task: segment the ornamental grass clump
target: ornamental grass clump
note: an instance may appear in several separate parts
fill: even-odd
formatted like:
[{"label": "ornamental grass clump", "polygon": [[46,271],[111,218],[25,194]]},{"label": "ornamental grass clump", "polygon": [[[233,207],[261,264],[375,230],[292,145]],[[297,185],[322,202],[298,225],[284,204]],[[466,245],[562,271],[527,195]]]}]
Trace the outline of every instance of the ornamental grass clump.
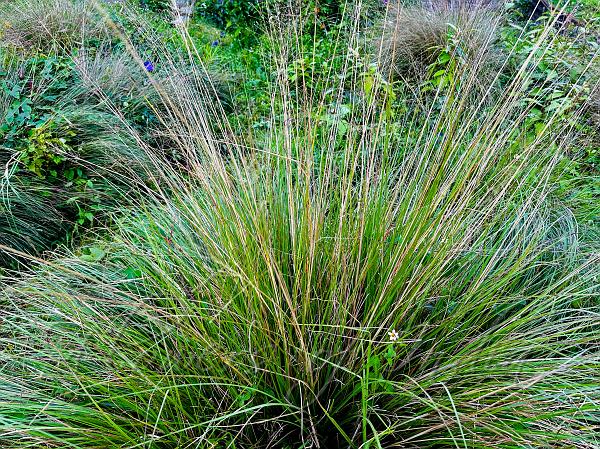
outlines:
[{"label": "ornamental grass clump", "polygon": [[[472,102],[477,65],[464,66],[434,94],[439,100],[424,112],[419,97],[392,104],[389,85],[371,71],[355,79],[354,90],[361,100],[349,106],[344,120],[320,121],[333,105],[303,97],[302,85],[287,70],[290,60],[307,51],[285,26],[273,42],[277,77],[272,86],[272,124],[256,146],[240,145],[230,133],[222,112],[212,103],[187,101],[192,84],[174,83],[158,91],[170,93],[166,118],[186,163],[176,169],[151,152],[153,188],[142,191],[135,208],[81,252],[67,253],[6,284],[1,295],[0,351],[0,443],[1,447],[154,448],[448,448],[597,447],[600,421],[600,353],[598,349],[598,256],[578,246],[577,227],[571,215],[552,208],[550,178],[571,131],[557,111],[532,139],[526,121],[529,106],[522,101],[536,56],[534,52],[499,98]],[[327,94],[343,102],[346,76],[321,79]],[[341,75],[352,73],[355,57],[349,54]],[[353,33],[338,47],[345,53],[359,34]],[[552,45],[543,32],[537,47]]]},{"label": "ornamental grass clump", "polygon": [[0,16],[2,20],[0,27],[0,46],[13,48],[26,53],[69,53],[74,49],[83,45],[85,41],[103,41],[111,34],[102,19],[97,13],[95,6],[96,0],[16,0],[0,4]]},{"label": "ornamental grass clump", "polygon": [[[0,183],[3,189],[0,199],[0,238],[3,245],[27,254],[38,254],[48,249],[63,237],[69,228],[69,224],[63,213],[59,210],[60,204],[66,201],[63,193],[54,190],[34,179],[25,180],[21,179],[10,184]],[[22,255],[0,251],[0,267],[14,266],[17,262],[24,262]],[[26,185],[19,185],[20,181]]]},{"label": "ornamental grass clump", "polygon": [[437,71],[440,67],[435,66],[440,58],[445,59],[448,53],[458,56],[457,60],[467,64],[475,64],[479,66],[478,74],[483,85],[494,79],[505,58],[494,45],[502,22],[502,16],[497,9],[487,6],[475,6],[460,2],[455,5],[446,5],[435,3],[429,8],[406,5],[401,2],[389,2],[386,9],[383,31],[379,37],[380,59],[383,64],[385,74],[393,79],[402,78],[410,78],[415,82],[427,77],[429,71],[433,68]]},{"label": "ornamental grass clump", "polygon": [[[0,75],[0,203],[0,243],[24,253],[36,256],[64,241],[76,226],[89,224],[102,215],[104,210],[117,202],[122,203],[123,193],[130,189],[130,179],[125,182],[119,174],[144,164],[147,158],[143,151],[136,151],[136,147],[121,120],[103,102],[104,98],[95,98],[83,86],[70,60],[48,56],[21,60],[6,58],[7,64],[0,64],[2,71]],[[0,265],[6,265],[14,256],[0,249]]]},{"label": "ornamental grass clump", "polygon": [[[182,158],[175,150],[169,124],[157,118],[157,114],[170,109],[162,103],[170,98],[168,93],[158,94],[167,85],[182,83],[206,83],[206,79],[191,79],[181,62],[183,50],[174,51],[172,38],[167,49],[164,40],[161,45],[162,52],[150,73],[139,58],[109,40],[88,45],[82,42],[76,56],[62,54],[21,54],[12,50],[0,49],[0,195],[3,205],[0,211],[0,242],[22,253],[38,256],[43,252],[76,237],[76,230],[100,223],[109,211],[128,202],[129,193],[137,181],[146,184],[150,153],[157,152],[169,159],[168,163],[180,163]],[[151,28],[146,17],[131,9],[126,9],[128,24],[138,26],[141,31],[135,35],[137,46],[149,55],[154,53],[152,41],[159,38],[155,35],[148,39],[143,30]],[[112,29],[124,33],[97,4],[93,10],[95,19],[103,18]],[[0,249],[1,266],[14,259],[14,255]],[[169,61],[167,65],[178,64],[178,68],[170,71],[161,69],[162,59]],[[199,89],[189,89],[189,102],[201,95]],[[38,212],[41,207],[48,207],[48,218]],[[135,181],[124,173],[138,173]],[[50,218],[56,225],[46,225]],[[82,6],[71,2],[71,8]],[[211,99],[219,95],[213,91]]]}]

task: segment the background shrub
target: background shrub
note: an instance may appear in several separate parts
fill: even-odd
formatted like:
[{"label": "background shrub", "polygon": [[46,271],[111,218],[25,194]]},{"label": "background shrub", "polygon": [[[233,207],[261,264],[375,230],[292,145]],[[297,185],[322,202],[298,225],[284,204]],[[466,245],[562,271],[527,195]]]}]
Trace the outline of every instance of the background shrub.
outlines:
[{"label": "background shrub", "polygon": [[[119,132],[119,118],[99,106],[100,99],[95,100],[90,91],[81,85],[79,74],[70,58],[35,56],[7,65],[0,80],[4,107],[0,112],[2,145],[0,156],[3,175],[1,182],[4,202],[2,213],[3,227],[0,234],[4,241],[14,241],[8,235],[30,235],[35,244],[29,244],[27,238],[14,247],[24,252],[35,250],[34,254],[64,240],[69,234],[58,232],[89,224],[100,216],[102,211],[108,204],[118,200],[117,184],[125,185],[116,174],[123,168],[141,164],[144,157],[135,151],[134,142]],[[48,214],[40,213],[43,204],[48,210]],[[47,225],[49,219],[55,219],[56,225]]]},{"label": "background shrub", "polygon": [[492,44],[496,40],[501,18],[494,10],[458,8],[443,8],[425,9],[418,7],[408,7],[396,4],[388,7],[380,48],[380,54],[384,72],[393,78],[402,77],[414,77],[416,82],[447,68],[449,61],[453,60],[466,64],[478,64],[481,85],[487,85],[494,80],[503,61],[502,57]]},{"label": "background shrub", "polygon": [[[18,245],[21,251],[33,249],[42,250],[73,237],[78,229],[95,223],[117,204],[122,204],[133,184],[146,182],[138,175],[146,171],[141,168],[149,163],[149,155],[154,151],[175,164],[181,163],[181,154],[177,152],[177,138],[170,129],[170,123],[181,119],[167,114],[172,91],[180,84],[187,84],[191,87],[186,98],[179,98],[182,103],[201,100],[208,105],[218,97],[225,104],[225,90],[216,74],[209,83],[196,67],[178,64],[175,70],[166,69],[181,59],[183,42],[176,32],[156,17],[151,21],[137,10],[125,8],[126,19],[121,18],[119,10],[110,9],[105,12],[116,19],[110,25],[122,35],[117,39],[80,43],[74,55],[68,51],[46,55],[5,51],[3,70],[0,74],[1,137],[0,163],[3,168],[3,191],[15,183],[23,192],[29,185],[42,184],[46,189],[34,189],[26,194],[26,198],[36,197],[35,203],[46,204],[60,215],[59,226],[49,227],[44,245]],[[17,223],[10,214],[42,233],[45,217],[38,217],[34,206],[12,211],[12,206],[3,208],[5,237],[23,231],[24,227],[10,228],[9,223]],[[57,191],[61,194],[49,197],[40,196],[41,191]],[[14,208],[24,206],[24,202],[12,201]],[[125,50],[136,45],[137,55]],[[53,232],[60,230],[68,231],[59,236]],[[134,176],[125,179],[126,172]],[[156,116],[161,111],[161,120]]]},{"label": "background shrub", "polygon": [[105,40],[110,32],[100,18],[91,1],[83,0],[41,0],[34,2],[22,0],[3,2],[0,6],[0,11],[3,21],[0,31],[0,43],[4,46],[12,47],[25,52],[33,53],[38,52],[47,54],[69,52],[83,44],[84,39],[88,42]]}]

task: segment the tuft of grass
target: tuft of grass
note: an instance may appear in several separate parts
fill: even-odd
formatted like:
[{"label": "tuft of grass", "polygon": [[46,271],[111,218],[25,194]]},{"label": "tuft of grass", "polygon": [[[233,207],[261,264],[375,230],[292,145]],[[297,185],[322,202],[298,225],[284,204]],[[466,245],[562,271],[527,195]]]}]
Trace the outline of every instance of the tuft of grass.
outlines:
[{"label": "tuft of grass", "polygon": [[389,3],[387,8],[380,43],[380,59],[384,64],[385,70],[392,78],[407,77],[422,80],[427,77],[428,71],[443,53],[457,53],[464,59],[469,60],[469,64],[478,64],[482,85],[492,80],[505,59],[492,45],[497,38],[502,16],[497,10],[487,7],[462,4],[454,5],[435,4],[428,8],[406,5],[400,2]]},{"label": "tuft of grass", "polygon": [[[105,28],[110,28],[118,34],[136,25],[141,31],[132,36],[143,55],[136,57],[112,41],[85,43],[74,56],[55,54],[56,48],[47,55],[25,55],[12,51],[3,51],[0,98],[0,110],[2,146],[0,150],[1,184],[5,205],[1,211],[0,241],[22,253],[35,255],[77,236],[76,230],[101,222],[116,205],[124,205],[135,183],[145,184],[150,177],[145,174],[149,166],[150,154],[159,152],[169,163],[180,164],[182,159],[175,149],[168,122],[157,119],[160,110],[166,118],[168,92],[158,93],[170,84],[207,82],[199,79],[191,79],[180,61],[185,50],[173,48],[176,40],[181,41],[174,31],[159,30],[163,52],[159,55],[152,48],[156,46],[143,30],[154,29],[148,18],[135,9],[125,9],[128,18],[126,25],[115,23],[107,12],[91,2],[85,6],[96,20],[106,20]],[[57,226],[45,226],[46,218],[37,212],[43,204],[56,214],[48,216],[56,220]],[[193,101],[206,91],[190,89],[188,101]],[[204,98],[210,102],[225,89],[214,90]],[[142,64],[149,59],[155,67],[151,74]],[[28,238],[15,239],[14,235],[31,235],[36,244],[30,244]],[[3,260],[12,260],[9,252],[1,250]],[[123,175],[134,170],[137,175],[135,180]],[[180,64],[172,73],[164,69],[173,64]],[[70,8],[82,6],[71,1]],[[13,197],[18,189],[19,202]]]},{"label": "tuft of grass", "polygon": [[[193,62],[180,83],[178,64],[166,62],[174,75],[154,84],[165,106],[160,119],[170,127],[173,144],[186,160],[176,168],[150,150],[152,189],[142,191],[135,211],[120,216],[115,227],[85,249],[39,265],[34,272],[4,282],[0,344],[0,445],[8,449],[40,446],[88,448],[364,448],[591,448],[599,446],[600,384],[598,254],[590,252],[578,238],[576,220],[566,210],[552,208],[550,180],[571,136],[564,108],[556,108],[532,138],[527,119],[532,106],[527,88],[542,50],[551,45],[551,24],[538,36],[534,48],[501,95],[473,101],[480,64],[456,64],[452,78],[430,91],[393,102],[395,92],[413,91],[408,84],[389,87],[378,67],[362,72],[353,52],[360,29],[338,42],[343,72],[317,79],[288,70],[292,61],[311,56],[294,31],[274,19],[274,67],[271,126],[254,145],[238,145],[218,104],[191,100],[205,72]],[[344,105],[343,120],[324,120],[325,114],[339,114]],[[131,140],[144,142],[135,128],[129,127]],[[355,101],[347,105],[349,79]],[[305,89],[309,80],[323,89]],[[560,101],[571,105],[573,91]]]},{"label": "tuft of grass", "polygon": [[[38,254],[49,249],[58,242],[63,239],[69,227],[68,221],[59,206],[66,200],[63,193],[44,184],[34,179],[19,179],[9,184],[1,183],[3,189],[0,201],[0,237],[3,245],[27,254]],[[18,262],[24,262],[26,258],[0,250],[0,267],[15,266]]]},{"label": "tuft of grass", "polygon": [[95,0],[41,0],[33,2],[26,0],[17,0],[0,4],[0,14],[3,22],[0,31],[0,42],[2,46],[11,47],[23,52],[34,53],[69,53],[74,49],[83,45],[84,41],[103,40],[108,36],[108,29],[95,11]]}]

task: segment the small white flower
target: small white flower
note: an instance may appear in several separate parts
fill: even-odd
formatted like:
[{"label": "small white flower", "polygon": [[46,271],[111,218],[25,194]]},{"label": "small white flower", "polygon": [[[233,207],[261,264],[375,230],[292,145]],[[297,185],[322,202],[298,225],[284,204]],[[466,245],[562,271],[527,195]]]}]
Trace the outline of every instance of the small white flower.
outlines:
[{"label": "small white flower", "polygon": [[389,332],[388,333],[389,337],[392,342],[397,341],[399,337],[399,335],[396,330],[393,329]]}]

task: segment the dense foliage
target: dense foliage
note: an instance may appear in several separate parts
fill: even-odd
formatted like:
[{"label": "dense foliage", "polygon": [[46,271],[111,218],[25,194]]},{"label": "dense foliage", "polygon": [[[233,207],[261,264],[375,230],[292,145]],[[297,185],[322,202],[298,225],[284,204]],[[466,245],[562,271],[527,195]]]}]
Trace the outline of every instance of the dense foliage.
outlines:
[{"label": "dense foliage", "polygon": [[[505,7],[344,2],[255,3],[232,0],[199,3],[190,22],[173,21],[164,3],[152,1],[108,4],[75,0],[20,1],[0,7],[6,30],[0,36],[2,70],[0,74],[0,265],[0,447],[139,448],[515,448],[600,448],[600,246],[598,154],[600,123],[598,44],[593,19],[594,3],[576,12],[579,23],[567,26],[560,7],[528,19],[519,4]],[[36,28],[50,34],[39,41]]]}]

